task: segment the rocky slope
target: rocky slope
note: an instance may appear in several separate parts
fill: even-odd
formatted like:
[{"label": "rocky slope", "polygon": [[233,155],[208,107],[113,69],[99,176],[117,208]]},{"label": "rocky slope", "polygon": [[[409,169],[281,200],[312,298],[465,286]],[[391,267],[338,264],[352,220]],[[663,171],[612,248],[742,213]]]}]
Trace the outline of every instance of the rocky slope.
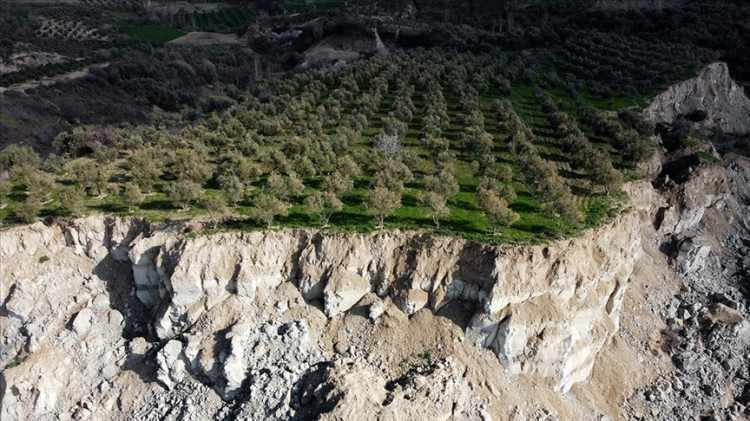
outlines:
[{"label": "rocky slope", "polygon": [[750,347],[750,324],[748,320],[747,291],[750,263],[750,161],[742,157],[728,156],[719,164],[701,168],[684,184],[665,188],[667,203],[657,215],[655,222],[659,235],[660,247],[668,258],[669,265],[679,280],[679,289],[669,298],[650,302],[667,326],[662,333],[664,352],[672,359],[672,369],[659,374],[656,380],[644,387],[630,399],[634,418],[671,420],[700,419],[734,420],[747,419],[750,400]]},{"label": "rocky slope", "polygon": [[705,128],[716,128],[726,133],[733,134],[745,134],[750,133],[750,99],[744,94],[744,89],[733,80],[725,63],[717,62],[708,66],[695,78],[673,85],[654,99],[645,111],[649,118],[658,123],[673,123],[678,119],[683,118]]},{"label": "rocky slope", "polygon": [[[368,414],[372,419],[421,417],[426,412],[440,418],[503,418],[503,411],[533,411],[533,406],[505,408],[498,398],[507,387],[528,381],[558,397],[589,378],[597,354],[617,330],[622,299],[641,249],[639,213],[632,209],[608,225],[578,238],[541,246],[493,247],[412,232],[387,232],[375,234],[337,234],[303,230],[271,232],[201,234],[178,224],[157,226],[140,221],[97,216],[65,223],[19,227],[0,232],[0,278],[2,282],[2,418],[169,419],[216,417],[239,419],[347,418],[347,414]],[[574,410],[591,415],[589,407]]]}]

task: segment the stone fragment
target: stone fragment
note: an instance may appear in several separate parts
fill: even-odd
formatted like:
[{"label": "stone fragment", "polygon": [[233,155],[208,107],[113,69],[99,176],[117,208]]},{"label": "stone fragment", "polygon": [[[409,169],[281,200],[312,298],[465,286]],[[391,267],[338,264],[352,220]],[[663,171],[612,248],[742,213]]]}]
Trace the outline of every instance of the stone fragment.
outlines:
[{"label": "stone fragment", "polygon": [[711,319],[715,322],[721,323],[729,325],[734,325],[739,323],[744,320],[744,316],[739,311],[721,303],[714,303],[710,308],[710,314]]},{"label": "stone fragment", "polygon": [[332,317],[348,310],[354,306],[364,295],[370,291],[370,286],[369,282],[357,274],[344,272],[333,275],[329,280],[323,292],[325,313],[328,317]]},{"label": "stone fragment", "polygon": [[421,289],[411,289],[406,291],[402,291],[398,296],[395,301],[401,310],[405,313],[410,316],[426,306],[429,300],[429,294],[425,291]]},{"label": "stone fragment", "polygon": [[185,365],[181,357],[183,346],[182,342],[175,340],[170,340],[165,345],[157,354],[157,361],[158,367],[157,374],[157,378],[167,389],[171,389],[174,385],[182,380],[185,374]]},{"label": "stone fragment", "polygon": [[90,329],[93,321],[94,315],[93,311],[88,308],[85,308],[75,315],[72,326],[74,332],[80,336],[85,336]]}]

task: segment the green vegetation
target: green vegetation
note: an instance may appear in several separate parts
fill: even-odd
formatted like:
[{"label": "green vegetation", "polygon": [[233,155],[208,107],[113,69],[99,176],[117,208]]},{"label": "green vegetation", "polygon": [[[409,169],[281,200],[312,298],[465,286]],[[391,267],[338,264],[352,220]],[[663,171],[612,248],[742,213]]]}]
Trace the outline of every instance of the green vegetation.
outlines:
[{"label": "green vegetation", "polygon": [[121,27],[122,31],[134,39],[142,41],[146,41],[158,43],[165,43],[184,35],[185,33],[168,25],[160,24],[126,24]]},{"label": "green vegetation", "polygon": [[190,31],[225,32],[231,32],[239,30],[243,30],[255,20],[257,16],[253,9],[245,7],[220,7],[213,11],[195,12],[188,12],[181,10],[169,18],[170,23],[181,30]]},{"label": "green vegetation", "polygon": [[509,79],[521,62],[503,65],[505,58],[491,55],[448,55],[435,51],[417,51],[376,58],[333,72],[307,72],[268,86],[275,94],[266,102],[250,96],[177,132],[145,127],[121,130],[82,127],[60,135],[55,142],[64,158],[49,158],[44,164],[27,148],[13,147],[1,152],[0,163],[14,173],[0,218],[25,222],[42,215],[77,215],[88,210],[140,215],[155,219],[203,215],[234,216],[231,227],[252,228],[320,226],[335,230],[369,231],[382,228],[425,229],[491,243],[534,242],[570,235],[599,224],[618,211],[623,171],[633,172],[637,163],[647,155],[649,127],[631,113],[613,114],[595,110],[581,97],[552,96],[536,85],[514,85]]}]

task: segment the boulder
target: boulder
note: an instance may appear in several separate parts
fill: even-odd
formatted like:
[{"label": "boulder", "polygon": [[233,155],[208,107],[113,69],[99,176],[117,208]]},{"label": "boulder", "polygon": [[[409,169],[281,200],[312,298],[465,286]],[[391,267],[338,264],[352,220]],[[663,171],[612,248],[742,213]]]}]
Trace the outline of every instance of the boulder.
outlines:
[{"label": "boulder", "polygon": [[408,315],[412,315],[426,306],[429,300],[429,294],[425,291],[421,289],[409,289],[411,290],[402,291],[398,296],[395,301],[401,310]]},{"label": "boulder", "polygon": [[72,324],[73,331],[80,336],[85,336],[88,332],[90,330],[94,315],[93,311],[88,308],[83,308],[75,317]]},{"label": "boulder", "polygon": [[370,283],[362,277],[353,273],[341,272],[334,275],[332,275],[323,291],[325,312],[328,317],[332,317],[348,310],[354,306],[362,297],[370,291]]},{"label": "boulder", "polygon": [[183,348],[182,342],[175,340],[170,340],[165,345],[157,354],[157,365],[158,363],[157,379],[168,389],[172,389],[176,383],[182,381],[185,375],[185,363],[181,357]]}]

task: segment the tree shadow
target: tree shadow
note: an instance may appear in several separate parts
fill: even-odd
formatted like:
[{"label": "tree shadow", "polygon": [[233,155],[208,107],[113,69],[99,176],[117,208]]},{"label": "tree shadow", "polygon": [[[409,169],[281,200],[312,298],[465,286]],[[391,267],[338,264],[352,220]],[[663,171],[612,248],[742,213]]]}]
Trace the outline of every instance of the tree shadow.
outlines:
[{"label": "tree shadow", "polygon": [[464,210],[475,211],[480,210],[476,205],[465,199],[459,198],[455,198],[448,201],[450,206]]},{"label": "tree shadow", "polygon": [[129,209],[125,206],[112,203],[104,203],[102,204],[95,205],[91,208],[93,208],[106,213],[118,213],[125,212]]},{"label": "tree shadow", "polygon": [[175,209],[172,205],[168,200],[160,199],[156,199],[158,200],[154,200],[147,202],[143,203],[140,207],[144,210],[173,210]]},{"label": "tree shadow", "polygon": [[337,212],[331,216],[330,223],[337,226],[347,227],[360,226],[369,226],[373,224],[373,217],[361,214],[354,213],[350,212]]},{"label": "tree shadow", "polygon": [[538,211],[538,208],[526,203],[522,203],[517,202],[513,203],[512,203],[509,207],[514,211],[518,213],[522,213],[526,214],[531,213]]},{"label": "tree shadow", "polygon": [[354,194],[345,194],[347,195],[343,195],[340,199],[345,205],[354,207],[362,204],[363,202],[362,198],[358,195]]},{"label": "tree shadow", "polygon": [[513,228],[522,231],[534,234],[553,234],[554,232],[550,230],[546,226],[538,224],[529,223],[525,223],[520,221],[513,224]]},{"label": "tree shadow", "polygon": [[464,220],[446,220],[441,222],[441,230],[446,229],[451,231],[455,233],[458,232],[471,233],[480,234],[484,234],[485,232],[477,228],[472,224],[468,221]]},{"label": "tree shadow", "polygon": [[571,185],[570,189],[572,193],[578,196],[585,197],[592,196],[592,191],[589,189],[575,185]]},{"label": "tree shadow", "polygon": [[563,163],[568,162],[568,158],[565,157],[557,153],[542,152],[540,155],[543,158],[548,161],[551,161]]},{"label": "tree shadow", "polygon": [[562,176],[568,179],[580,180],[584,180],[588,178],[586,174],[582,174],[577,172],[561,168],[559,170],[558,168],[558,173]]}]

